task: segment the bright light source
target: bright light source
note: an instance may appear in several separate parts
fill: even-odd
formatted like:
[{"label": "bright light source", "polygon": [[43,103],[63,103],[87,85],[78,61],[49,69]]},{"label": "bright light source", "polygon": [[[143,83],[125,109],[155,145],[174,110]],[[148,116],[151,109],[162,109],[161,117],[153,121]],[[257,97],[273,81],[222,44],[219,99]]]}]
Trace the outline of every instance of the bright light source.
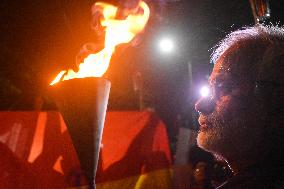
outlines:
[{"label": "bright light source", "polygon": [[160,50],[163,52],[169,53],[170,52],[174,49],[174,44],[172,40],[168,38],[164,38],[160,40],[159,45]]},{"label": "bright light source", "polygon": [[200,90],[200,95],[203,97],[208,97],[210,93],[210,88],[209,90],[208,86],[203,86]]}]

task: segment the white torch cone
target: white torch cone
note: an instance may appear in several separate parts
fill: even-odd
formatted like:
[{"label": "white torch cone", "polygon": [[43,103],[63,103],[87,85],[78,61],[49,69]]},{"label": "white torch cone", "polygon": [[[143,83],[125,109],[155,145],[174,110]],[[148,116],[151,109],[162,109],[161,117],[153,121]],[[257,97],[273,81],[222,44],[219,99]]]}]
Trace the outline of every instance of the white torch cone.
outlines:
[{"label": "white torch cone", "polygon": [[49,87],[51,95],[54,99],[56,104],[66,123],[69,133],[71,137],[83,170],[88,178],[90,188],[95,188],[95,184],[94,180],[96,173],[99,155],[100,146],[107,107],[110,88],[110,82],[106,79],[92,77],[94,78],[81,78],[63,81]]}]

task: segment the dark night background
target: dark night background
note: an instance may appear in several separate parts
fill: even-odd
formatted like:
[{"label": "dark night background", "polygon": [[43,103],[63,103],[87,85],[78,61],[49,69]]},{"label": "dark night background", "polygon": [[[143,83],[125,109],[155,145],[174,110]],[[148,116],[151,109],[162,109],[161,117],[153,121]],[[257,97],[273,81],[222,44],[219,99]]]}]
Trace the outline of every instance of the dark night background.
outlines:
[{"label": "dark night background", "polygon": [[[209,59],[212,47],[229,32],[247,25],[254,25],[251,8],[248,0],[157,0],[148,1],[152,10],[151,19],[145,31],[137,40],[137,46],[122,45],[118,48],[112,59],[110,69],[106,75],[111,80],[112,84],[108,110],[139,110],[138,94],[133,90],[133,76],[139,72],[144,84],[144,92],[148,105],[153,107],[166,124],[171,138],[175,135],[177,123],[177,117],[181,116],[185,121],[180,124],[185,124],[193,106],[194,102],[198,97],[196,92],[198,87],[206,81],[212,67],[209,63]],[[75,58],[83,44],[89,42],[100,43],[98,35],[90,28],[91,13],[90,8],[94,1],[86,0],[59,0],[53,1],[41,0],[25,0],[19,1],[1,0],[0,5],[0,86],[0,110],[33,110],[34,99],[41,96],[44,100],[43,110],[53,110],[52,102],[46,93],[46,88],[61,69],[75,68]],[[284,0],[270,0],[271,14],[270,22],[284,25]],[[171,54],[161,54],[157,48],[157,41],[164,35],[172,36],[176,43],[175,52]],[[193,86],[189,85],[188,63],[192,64]]]}]

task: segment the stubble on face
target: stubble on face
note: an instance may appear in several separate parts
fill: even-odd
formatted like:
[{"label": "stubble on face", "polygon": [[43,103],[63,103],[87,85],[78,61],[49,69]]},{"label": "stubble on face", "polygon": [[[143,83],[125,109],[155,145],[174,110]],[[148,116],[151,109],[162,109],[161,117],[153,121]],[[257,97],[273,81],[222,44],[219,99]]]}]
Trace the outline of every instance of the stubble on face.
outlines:
[{"label": "stubble on face", "polygon": [[[251,96],[243,96],[241,93],[245,91],[238,87],[236,87],[227,93],[221,93],[220,97],[215,97],[216,99],[215,109],[211,114],[205,115],[201,114],[199,121],[201,123],[206,123],[206,128],[200,130],[197,138],[197,142],[199,146],[206,150],[222,156],[226,158],[245,156],[252,152],[252,149],[256,147],[261,139],[262,133],[256,126],[254,119],[256,112],[250,102],[254,102]],[[230,67],[222,62],[218,62],[215,66],[210,78],[210,83],[220,77],[226,82],[235,82],[228,72],[225,73],[219,68]]]},{"label": "stubble on face", "polygon": [[200,122],[206,122],[207,126],[205,129],[200,130],[200,131],[197,138],[198,145],[203,148],[214,153],[221,155],[223,155],[232,149],[232,146],[234,146],[234,137],[230,135],[232,135],[232,133],[236,134],[236,132],[242,128],[236,126],[235,122],[233,125],[232,120],[227,119],[227,116],[231,117],[232,116],[233,117],[234,112],[233,112],[228,109],[231,106],[228,106],[230,102],[230,97],[223,97],[222,102],[218,102],[216,105],[215,111],[212,113],[208,115],[201,115],[199,119]]}]

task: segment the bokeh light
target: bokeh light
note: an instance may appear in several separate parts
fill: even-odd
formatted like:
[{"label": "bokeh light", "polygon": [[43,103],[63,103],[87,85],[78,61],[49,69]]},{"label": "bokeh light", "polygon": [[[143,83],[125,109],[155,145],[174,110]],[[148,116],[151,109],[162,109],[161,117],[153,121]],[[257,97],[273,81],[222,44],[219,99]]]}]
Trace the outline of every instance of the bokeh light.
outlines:
[{"label": "bokeh light", "polygon": [[159,42],[159,48],[162,52],[169,53],[173,51],[174,47],[174,43],[172,39],[168,38],[162,38]]},{"label": "bokeh light", "polygon": [[200,91],[200,95],[203,97],[208,97],[210,93],[210,90],[208,86],[204,86],[202,87],[201,87]]}]

